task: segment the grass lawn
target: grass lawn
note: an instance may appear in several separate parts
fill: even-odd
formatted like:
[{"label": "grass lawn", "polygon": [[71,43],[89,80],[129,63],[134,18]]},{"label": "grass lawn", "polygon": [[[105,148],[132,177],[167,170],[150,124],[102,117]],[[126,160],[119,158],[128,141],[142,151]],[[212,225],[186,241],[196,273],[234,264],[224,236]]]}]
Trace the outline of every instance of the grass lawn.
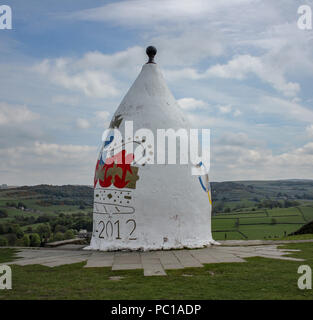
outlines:
[{"label": "grass lawn", "polygon": [[312,240],[313,238],[313,234],[299,234],[301,235],[296,235],[284,237],[280,239],[272,239],[275,240]]},{"label": "grass lawn", "polygon": [[17,259],[16,258],[15,253],[19,250],[7,248],[1,248],[0,251],[0,263],[13,261]]},{"label": "grass lawn", "polygon": [[302,211],[307,221],[309,221],[313,220],[313,210],[312,206],[304,206],[300,208]]},{"label": "grass lawn", "polygon": [[[217,214],[212,217],[212,223],[213,237],[217,240],[221,240],[225,239],[225,232],[228,240],[233,239],[250,239],[248,240],[256,239],[281,238],[297,230],[308,221],[313,220],[313,207],[311,206],[304,205],[298,207],[269,209],[261,211],[249,211],[233,214],[229,214],[221,213]],[[241,234],[235,231],[241,231]]]},{"label": "grass lawn", "polygon": [[264,236],[266,239],[281,238],[285,235],[284,234],[285,230],[287,235],[294,231],[298,229],[303,225],[299,224],[276,224],[274,225],[260,225],[244,226],[240,226],[239,230],[245,234],[248,238],[249,240],[253,239],[257,239],[264,240]]},{"label": "grass lawn", "polygon": [[[262,258],[248,258],[246,263],[226,263],[205,265],[204,268],[193,268],[167,271],[168,276],[160,277],[143,277],[143,270],[121,271],[112,271],[108,268],[83,268],[85,262],[52,268],[37,265],[27,266],[12,266],[12,278],[13,290],[0,291],[0,300],[7,299],[313,299],[313,290],[298,290],[297,283],[298,277],[297,270],[300,264],[307,264],[313,267],[312,243],[297,243],[283,247],[293,249],[301,249],[301,252],[295,252],[292,256],[306,259],[306,262],[284,261]],[[10,258],[15,251],[0,248],[0,262]],[[113,276],[122,276],[121,280],[117,281],[109,280]]]}]

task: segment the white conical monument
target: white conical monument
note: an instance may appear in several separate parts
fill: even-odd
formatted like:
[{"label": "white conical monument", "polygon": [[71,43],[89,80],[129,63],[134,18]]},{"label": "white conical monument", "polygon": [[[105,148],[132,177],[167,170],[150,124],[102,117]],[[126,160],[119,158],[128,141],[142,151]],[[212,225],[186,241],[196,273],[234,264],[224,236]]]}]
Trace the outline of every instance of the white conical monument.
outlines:
[{"label": "white conical monument", "polygon": [[[185,119],[180,108],[168,88],[158,67],[154,62],[155,47],[147,47],[149,62],[143,66],[139,75],[119,106],[112,119],[109,130],[105,133],[104,142],[97,161],[94,183],[93,233],[90,246],[85,249],[104,250],[144,250],[201,247],[216,243],[212,238],[211,231],[211,204],[208,197],[209,185],[207,180],[206,188],[199,177],[191,174],[192,164],[150,164],[157,161],[156,152],[163,153],[156,148],[157,129],[189,129],[189,125]],[[133,126],[134,136],[127,136],[125,132],[125,126]],[[154,140],[146,134],[144,128],[149,129],[154,136]],[[117,129],[121,132],[122,136],[118,136]]]}]

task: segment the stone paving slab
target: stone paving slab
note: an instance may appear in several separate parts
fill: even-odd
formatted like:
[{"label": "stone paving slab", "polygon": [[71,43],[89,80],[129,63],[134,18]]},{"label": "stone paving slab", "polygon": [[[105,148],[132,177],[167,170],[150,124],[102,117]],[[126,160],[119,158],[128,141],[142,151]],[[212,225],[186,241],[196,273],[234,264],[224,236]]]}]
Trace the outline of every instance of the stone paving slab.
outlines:
[{"label": "stone paving slab", "polygon": [[86,268],[95,267],[113,267],[114,253],[106,253],[108,252],[101,253],[95,252],[97,253],[92,253],[92,255],[88,258],[87,263],[84,267]]},{"label": "stone paving slab", "polygon": [[[60,256],[54,256],[50,257],[43,257],[28,259],[20,259],[10,264],[14,264],[22,266],[38,264],[44,265],[44,264],[49,262],[52,261],[63,261],[64,257]],[[75,257],[81,257],[78,255],[76,256],[71,256],[67,258],[73,259],[74,262]]]},{"label": "stone paving slab", "polygon": [[68,257],[64,258],[64,257],[60,259],[52,259],[54,260],[47,262],[41,264],[48,267],[55,267],[70,264],[82,262],[87,260],[86,257],[72,256],[74,257]]},{"label": "stone paving slab", "polygon": [[248,253],[247,252],[237,253],[235,251],[234,255],[240,258],[248,258],[257,256],[256,254],[252,252]]},{"label": "stone paving slab", "polygon": [[241,262],[239,263],[245,262],[247,261],[241,258],[236,256],[232,256],[226,257],[221,256],[216,258],[217,259],[219,263],[234,263]]},{"label": "stone paving slab", "polygon": [[38,250],[26,249],[22,249],[21,251],[16,254],[18,255],[16,256],[30,259],[37,258],[43,258],[48,257],[61,256],[86,255],[90,255],[91,253],[92,252],[87,252],[72,250],[53,250],[49,249],[43,250],[45,249]]},{"label": "stone paving slab", "polygon": [[164,269],[168,270],[175,269],[180,269],[184,268],[183,266],[174,254],[170,251],[158,251],[157,254]]},{"label": "stone paving slab", "polygon": [[297,261],[305,261],[304,259],[289,257],[279,256],[279,257],[268,254],[263,254],[259,256],[261,257],[275,259],[282,260]]},{"label": "stone paving slab", "polygon": [[141,258],[139,252],[135,252],[123,253],[116,252],[114,256],[114,264],[140,264],[141,262]]},{"label": "stone paving slab", "polygon": [[247,246],[266,245],[277,245],[282,244],[301,243],[312,243],[313,239],[308,239],[306,240],[223,240],[219,241],[222,246]]},{"label": "stone paving slab", "polygon": [[[61,247],[50,249],[40,248],[36,249],[30,248],[23,248],[16,254],[21,259],[6,264],[15,264],[23,266],[28,265],[38,264],[50,267],[57,267],[63,265],[86,261],[84,267],[88,268],[95,267],[110,267],[114,270],[126,270],[143,269],[144,276],[166,276],[166,270],[179,269],[193,267],[203,267],[203,264],[218,263],[222,263],[245,262],[244,258],[255,257],[295,261],[305,261],[302,259],[294,258],[287,255],[301,250],[294,249],[280,249],[278,242],[262,244],[264,241],[256,241],[228,241],[231,245],[223,246],[211,246],[203,249],[181,250],[171,250],[144,252],[107,252],[82,250],[82,246],[72,245],[66,245],[64,249]],[[234,247],[234,243],[240,244]],[[243,243],[248,243],[244,247]]]},{"label": "stone paving slab", "polygon": [[113,264],[112,269],[113,271],[118,270],[130,270],[141,269],[143,268],[142,264],[123,264],[119,265],[117,264]]},{"label": "stone paving slab", "polygon": [[128,252],[130,253],[122,252],[116,252],[114,256],[112,270],[127,270],[138,269],[142,269],[142,266],[140,254],[137,252]]},{"label": "stone paving slab", "polygon": [[71,244],[67,244],[65,245],[61,245],[63,246],[52,248],[57,251],[58,250],[81,250],[85,247],[87,246],[85,245]]},{"label": "stone paving slab", "polygon": [[177,251],[173,251],[174,255],[177,257],[181,264],[184,268],[191,267],[201,267],[203,266],[198,260],[193,257],[189,251],[192,251],[190,250],[175,250]]},{"label": "stone paving slab", "polygon": [[[216,261],[216,263],[233,262],[246,262],[246,260],[242,259],[241,254],[238,250],[237,254],[236,252],[231,252],[223,250],[215,250],[211,251],[208,249],[207,248],[206,253],[207,255],[211,257],[211,259],[215,259]],[[250,252],[249,256],[253,255]],[[245,251],[243,254],[246,255]]]},{"label": "stone paving slab", "polygon": [[206,264],[217,263],[219,262],[214,255],[209,254],[208,251],[209,250],[204,250],[202,249],[198,250],[196,249],[191,251],[192,256],[196,258],[201,264]]},{"label": "stone paving slab", "polygon": [[165,270],[164,270],[159,257],[156,252],[144,252],[140,254],[143,268],[144,270],[144,276],[165,276],[166,274]]}]

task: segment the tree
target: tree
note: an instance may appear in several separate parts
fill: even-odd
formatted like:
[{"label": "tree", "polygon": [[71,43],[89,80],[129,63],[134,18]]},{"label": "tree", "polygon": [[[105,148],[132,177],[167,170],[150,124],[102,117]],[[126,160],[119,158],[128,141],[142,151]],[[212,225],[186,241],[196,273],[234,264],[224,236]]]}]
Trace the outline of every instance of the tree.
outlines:
[{"label": "tree", "polygon": [[45,223],[50,221],[50,220],[49,216],[44,215],[42,216],[37,217],[36,222],[37,223]]},{"label": "tree", "polygon": [[8,224],[8,228],[7,233],[17,233],[18,229],[19,229],[19,225],[17,224],[10,224],[12,223]]},{"label": "tree", "polygon": [[0,239],[0,246],[7,246],[8,245],[8,241],[5,237],[1,236]]},{"label": "tree", "polygon": [[27,208],[25,204],[22,202],[18,202],[18,206],[16,207],[21,208],[27,209],[25,208]]},{"label": "tree", "polygon": [[0,209],[0,218],[7,218],[8,216],[8,214],[6,210],[2,209]]},{"label": "tree", "polygon": [[[218,203],[216,202],[213,206],[213,213],[217,213],[222,211],[223,209],[223,205],[222,203]],[[85,227],[84,229],[86,229]]]},{"label": "tree", "polygon": [[74,233],[73,230],[70,229],[66,231],[64,237],[66,240],[71,239],[75,238],[74,237]]},{"label": "tree", "polygon": [[35,247],[39,247],[41,243],[40,238],[40,236],[36,233],[34,233],[30,235],[30,246]]},{"label": "tree", "polygon": [[16,228],[16,233],[15,233],[18,239],[22,239],[24,235],[24,233],[20,227],[19,225],[17,229]]},{"label": "tree", "polygon": [[285,208],[298,206],[301,204],[297,201],[287,200],[284,201],[284,206]]},{"label": "tree", "polygon": [[8,245],[13,246],[16,244],[17,238],[16,234],[15,233],[11,233],[6,236],[8,241]]},{"label": "tree", "polygon": [[17,206],[15,202],[6,202],[6,206],[11,207],[15,207],[16,209]]},{"label": "tree", "polygon": [[37,234],[38,233],[40,237],[42,243],[47,242],[51,235],[51,229],[49,224],[41,224],[43,225],[39,225],[35,230]]},{"label": "tree", "polygon": [[30,226],[28,226],[26,230],[27,233],[32,233],[33,232],[33,228]]},{"label": "tree", "polygon": [[61,232],[62,233],[66,232],[66,227],[62,225],[58,224],[55,226],[54,232],[55,230],[55,233]]},{"label": "tree", "polygon": [[21,239],[23,237],[24,233],[21,228],[18,224],[10,224],[12,223],[8,224],[6,230],[7,228],[6,233],[17,235],[15,236],[19,239]]},{"label": "tree", "polygon": [[60,241],[64,240],[64,234],[62,232],[58,232],[54,235],[53,240],[56,241]]},{"label": "tree", "polygon": [[24,234],[23,238],[22,239],[23,246],[28,247],[30,246],[30,239],[28,234]]}]

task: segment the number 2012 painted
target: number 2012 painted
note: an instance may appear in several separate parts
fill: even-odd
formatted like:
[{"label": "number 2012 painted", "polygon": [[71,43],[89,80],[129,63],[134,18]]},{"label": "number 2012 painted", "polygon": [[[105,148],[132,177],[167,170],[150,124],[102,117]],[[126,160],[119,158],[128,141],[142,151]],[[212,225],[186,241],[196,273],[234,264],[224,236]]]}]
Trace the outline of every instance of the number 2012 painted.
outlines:
[{"label": "number 2012 painted", "polygon": [[[119,240],[123,238],[121,238],[120,229],[120,221],[118,220],[113,223],[112,221],[107,221],[105,224],[105,222],[101,220],[98,224],[98,230],[95,232],[99,232],[99,238],[102,239],[108,238],[107,239],[113,238],[114,233],[116,235],[115,239]],[[132,227],[131,231],[128,236],[130,241],[131,240],[136,240],[137,238],[133,236],[134,232],[136,229],[136,221],[133,219],[129,219],[126,221],[126,225],[131,225]]]}]

